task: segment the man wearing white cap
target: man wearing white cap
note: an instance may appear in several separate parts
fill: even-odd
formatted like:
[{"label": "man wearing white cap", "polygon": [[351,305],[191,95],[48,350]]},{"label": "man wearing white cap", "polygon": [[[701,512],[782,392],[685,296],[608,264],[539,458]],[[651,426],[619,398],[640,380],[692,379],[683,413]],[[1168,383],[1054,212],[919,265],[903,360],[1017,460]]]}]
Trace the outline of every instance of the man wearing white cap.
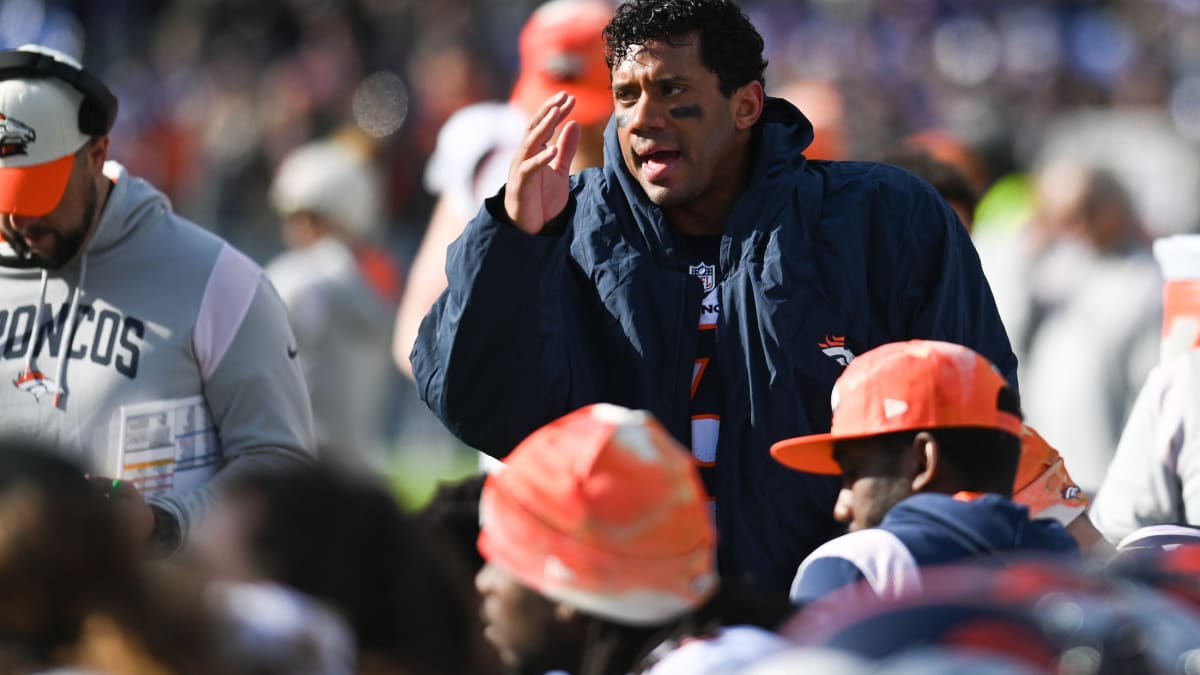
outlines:
[{"label": "man wearing white cap", "polygon": [[6,432],[32,437],[62,448],[103,479],[106,490],[128,513],[135,537],[166,553],[181,545],[194,518],[210,501],[222,478],[231,474],[307,461],[314,446],[310,405],[284,307],[257,264],[214,235],[172,213],[167,197],[106,158],[118,102],[105,85],[65,54],[38,45],[0,52],[0,403]]},{"label": "man wearing white cap", "polygon": [[388,391],[398,374],[388,357],[400,275],[389,256],[371,243],[384,232],[381,180],[365,151],[359,151],[358,136],[350,132],[305,144],[288,154],[278,167],[271,188],[271,200],[282,219],[282,233],[288,249],[266,265],[266,273],[286,304],[300,351],[312,403],[316,438],[323,457],[352,469],[378,469],[383,459]]}]

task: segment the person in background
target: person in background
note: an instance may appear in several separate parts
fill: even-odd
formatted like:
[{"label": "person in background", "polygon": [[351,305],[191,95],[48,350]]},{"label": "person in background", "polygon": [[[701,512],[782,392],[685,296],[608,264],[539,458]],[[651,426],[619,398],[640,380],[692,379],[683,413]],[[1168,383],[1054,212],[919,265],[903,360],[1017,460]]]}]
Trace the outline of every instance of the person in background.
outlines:
[{"label": "person in background", "polygon": [[6,432],[24,434],[62,448],[93,474],[118,479],[131,531],[157,555],[173,553],[186,540],[192,521],[210,505],[221,484],[245,471],[282,469],[310,462],[315,449],[311,408],[286,309],[260,267],[222,239],[173,213],[165,195],[108,159],[109,132],[117,116],[117,100],[102,83],[66,54],[39,45],[0,52],[0,335],[0,401]]},{"label": "person in background", "polygon": [[412,377],[411,353],[421,321],[447,285],[445,270],[447,246],[459,237],[481,203],[503,185],[510,162],[532,118],[545,99],[562,89],[576,97],[577,104],[570,117],[581,126],[581,143],[571,166],[572,172],[603,164],[602,134],[613,110],[608,71],[604,64],[602,31],[615,10],[610,0],[552,0],[539,6],[525,23],[519,38],[520,75],[508,102],[480,102],[457,111],[439,130],[437,147],[426,168],[425,187],[438,198],[411,269],[396,320],[392,356],[403,373]]},{"label": "person in background", "polygon": [[312,403],[317,443],[330,462],[360,469],[378,469],[383,459],[386,406],[394,372],[386,356],[391,335],[391,319],[400,285],[395,267],[372,243],[383,233],[381,180],[351,131],[340,136],[311,142],[289,153],[278,166],[270,191],[271,200],[282,219],[283,238],[289,248],[269,263],[265,271],[286,304]]},{"label": "person in background", "polygon": [[615,114],[605,133],[605,166],[569,175],[581,141],[581,126],[568,118],[580,101],[565,91],[545,101],[520,145],[503,191],[486,202],[446,258],[449,286],[424,320],[412,355],[418,395],[465,444],[501,458],[534,429],[586,404],[605,402],[651,411],[676,438],[690,447],[701,470],[721,537],[719,561],[724,575],[782,595],[802,558],[838,531],[831,515],[838,484],[828,477],[788,471],[770,460],[767,449],[775,441],[829,428],[828,396],[833,382],[854,356],[882,343],[920,336],[964,343],[989,356],[1015,385],[1016,363],[970,240],[947,204],[927,183],[887,165],[808,161],[803,154],[813,138],[811,123],[787,101],[764,96],[763,38],[736,4],[723,0],[633,0],[620,6],[605,32]]},{"label": "person in background", "polygon": [[[402,511],[389,490],[372,476],[320,465],[283,473],[263,473],[244,476],[227,490],[226,497],[200,526],[191,549],[192,560],[215,581],[295,591],[337,614],[352,632],[358,667],[361,673],[443,675],[466,673],[484,675],[499,672],[495,656],[487,647],[480,627],[477,604],[465,574],[456,569],[457,560],[442,549],[430,534]],[[328,624],[317,611],[308,625]]]},{"label": "person in background", "polygon": [[1042,167],[1037,176],[1037,214],[1029,235],[1026,268],[1019,280],[1026,288],[1025,336],[1014,335],[1014,344],[1025,345],[1021,371],[1023,409],[1030,424],[1062,453],[1079,485],[1089,494],[1096,494],[1113,457],[1125,420],[1148,373],[1158,360],[1163,282],[1128,191],[1111,173],[1065,160]]},{"label": "person in background", "polygon": [[81,467],[63,458],[63,450],[17,435],[0,437],[0,673],[32,673],[59,667],[112,675],[131,673],[194,675],[228,671],[226,663],[216,657],[217,620],[206,610],[199,584],[192,578],[146,565],[139,543],[128,536],[118,503],[85,478]]},{"label": "person in background", "polygon": [[832,432],[781,441],[772,447],[772,456],[790,468],[815,473],[840,474],[843,486],[833,513],[851,532],[818,548],[799,567],[790,595],[794,603],[807,604],[857,582],[866,582],[871,593],[888,599],[922,591],[921,568],[1007,553],[1035,553],[1078,556],[1078,545],[1057,521],[1031,520],[1027,508],[1010,500],[1021,452],[1022,419],[1017,394],[984,358],[966,347],[937,341],[915,340],[885,345],[865,353],[849,365],[834,387]]}]

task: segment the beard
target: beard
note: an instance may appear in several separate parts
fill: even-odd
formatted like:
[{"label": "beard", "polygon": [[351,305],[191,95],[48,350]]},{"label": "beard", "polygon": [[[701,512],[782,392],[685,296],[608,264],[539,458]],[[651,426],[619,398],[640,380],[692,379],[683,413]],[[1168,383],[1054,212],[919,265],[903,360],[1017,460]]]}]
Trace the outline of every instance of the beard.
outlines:
[{"label": "beard", "polygon": [[[44,256],[32,250],[26,243],[23,235],[12,230],[7,225],[0,227],[5,239],[19,256],[28,260],[38,267],[53,269],[59,268],[74,258],[82,248],[95,219],[98,201],[98,188],[92,182],[84,206],[82,217],[78,225],[65,233],[54,231],[47,232],[54,241],[53,252]],[[32,229],[39,232],[38,226],[34,225]]]}]

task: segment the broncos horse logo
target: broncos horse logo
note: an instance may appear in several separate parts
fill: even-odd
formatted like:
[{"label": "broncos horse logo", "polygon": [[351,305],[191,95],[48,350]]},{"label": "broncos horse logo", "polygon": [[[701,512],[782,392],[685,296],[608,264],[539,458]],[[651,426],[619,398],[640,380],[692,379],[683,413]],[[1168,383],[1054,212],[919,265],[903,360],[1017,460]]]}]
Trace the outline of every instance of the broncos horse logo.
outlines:
[{"label": "broncos horse logo", "polygon": [[23,122],[0,113],[0,158],[16,155],[27,155],[27,144],[36,140],[36,132]]},{"label": "broncos horse logo", "polygon": [[846,367],[855,358],[855,354],[851,350],[845,346],[845,336],[826,336],[825,341],[818,341],[818,347],[822,349],[823,353],[833,359],[839,364]]}]

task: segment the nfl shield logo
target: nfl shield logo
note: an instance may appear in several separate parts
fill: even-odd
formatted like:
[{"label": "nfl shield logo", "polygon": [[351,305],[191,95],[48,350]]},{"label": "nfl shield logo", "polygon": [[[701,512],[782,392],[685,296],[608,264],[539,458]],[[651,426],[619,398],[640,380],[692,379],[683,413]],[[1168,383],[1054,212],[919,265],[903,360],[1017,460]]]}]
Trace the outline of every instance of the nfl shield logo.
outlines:
[{"label": "nfl shield logo", "polygon": [[699,279],[702,283],[704,292],[711,292],[715,287],[715,266],[702,263],[689,266],[688,271],[690,275]]}]

